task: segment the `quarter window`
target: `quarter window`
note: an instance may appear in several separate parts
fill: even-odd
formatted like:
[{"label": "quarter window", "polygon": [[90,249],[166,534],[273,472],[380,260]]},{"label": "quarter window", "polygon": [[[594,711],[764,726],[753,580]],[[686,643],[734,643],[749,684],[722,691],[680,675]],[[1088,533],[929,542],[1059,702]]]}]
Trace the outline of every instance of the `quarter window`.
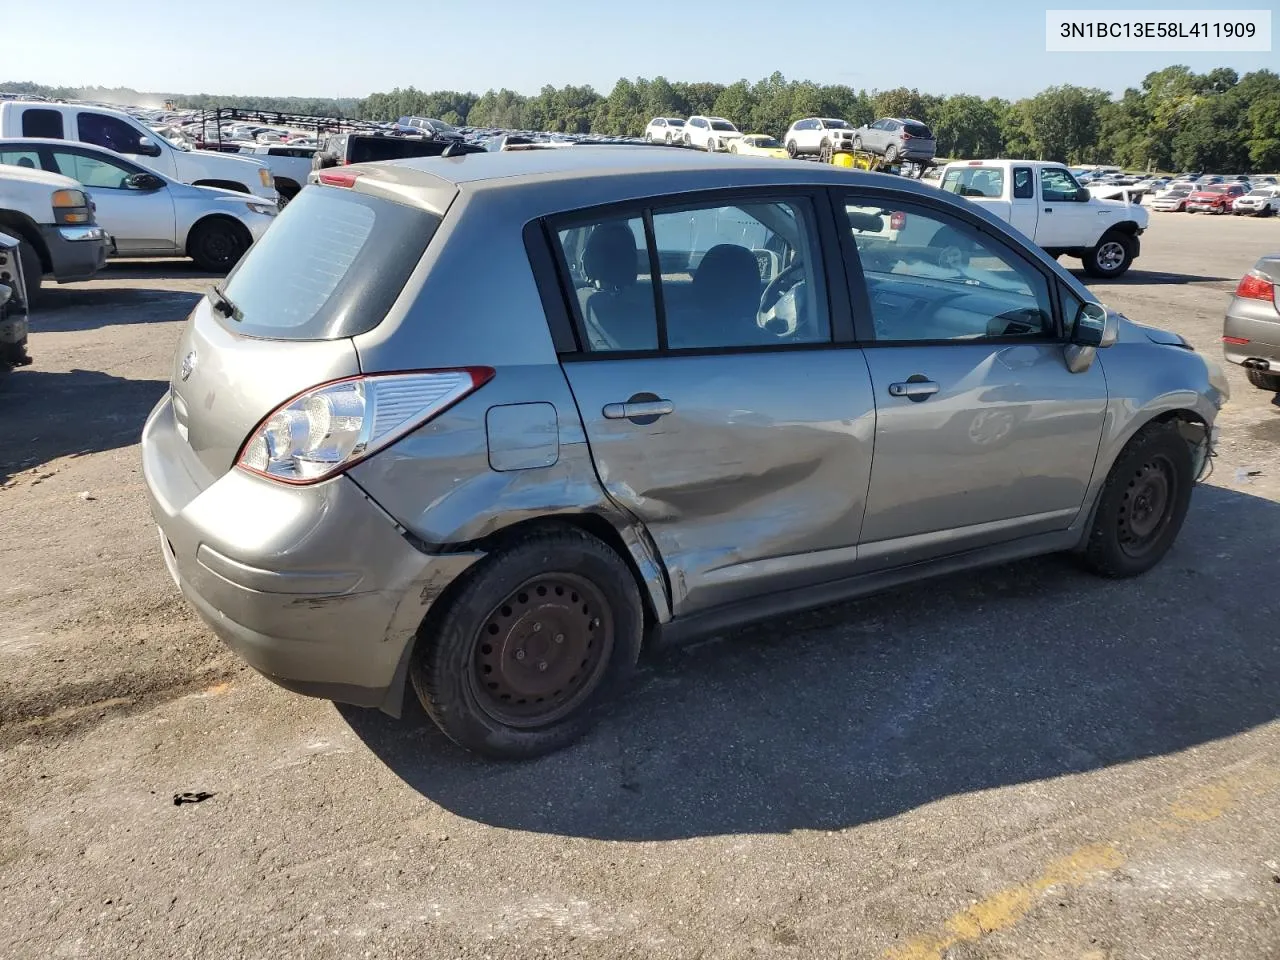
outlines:
[{"label": "quarter window", "polygon": [[960,220],[943,213],[913,206],[889,207],[868,201],[851,201],[846,210],[868,292],[877,342],[958,341],[992,338],[1043,338],[1056,336],[1049,286],[1043,274],[1018,254]]},{"label": "quarter window", "polygon": [[58,110],[28,108],[22,114],[22,136],[27,137],[34,137],[56,139],[63,139],[64,131],[62,114]]},{"label": "quarter window", "polygon": [[831,330],[813,213],[806,203],[788,200],[656,209],[651,213],[652,250],[647,242],[644,217],[600,219],[580,222],[557,233],[574,288],[574,299],[585,346],[590,352],[778,346],[830,342]]},{"label": "quarter window", "polygon": [[20,166],[26,168],[41,169],[40,159],[36,151],[32,150],[11,148],[9,149],[0,149],[0,164]]}]

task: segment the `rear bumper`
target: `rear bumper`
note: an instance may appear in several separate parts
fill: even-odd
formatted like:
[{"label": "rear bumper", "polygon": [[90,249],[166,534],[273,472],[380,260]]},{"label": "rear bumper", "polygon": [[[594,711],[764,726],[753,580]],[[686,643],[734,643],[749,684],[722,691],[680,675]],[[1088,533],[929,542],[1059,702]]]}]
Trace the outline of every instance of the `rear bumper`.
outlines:
[{"label": "rear bumper", "polygon": [[1224,322],[1223,336],[1247,340],[1244,344],[1224,343],[1224,355],[1226,360],[1233,363],[1258,367],[1280,373],[1280,312],[1273,303],[1259,300],[1249,300],[1236,297],[1230,301]]},{"label": "rear bumper", "polygon": [[49,251],[52,277],[59,282],[68,282],[89,279],[105,265],[111,240],[100,226],[71,226],[41,225],[41,239]]},{"label": "rear bumper", "polygon": [[472,552],[429,557],[411,545],[355,482],[344,476],[310,487],[287,487],[234,469],[210,479],[178,432],[168,396],[149,415],[142,436],[143,473],[164,561],[178,588],[223,642],[254,668],[284,687],[305,694],[399,712],[408,658],[416,632],[435,598],[482,555]]}]

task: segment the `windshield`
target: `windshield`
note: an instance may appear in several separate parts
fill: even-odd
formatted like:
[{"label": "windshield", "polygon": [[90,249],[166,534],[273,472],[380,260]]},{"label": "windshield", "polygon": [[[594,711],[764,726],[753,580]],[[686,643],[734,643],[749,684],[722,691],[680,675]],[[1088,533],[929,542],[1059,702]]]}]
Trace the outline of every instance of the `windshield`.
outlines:
[{"label": "windshield", "polygon": [[1208,193],[1225,193],[1228,187],[1221,185],[1211,185],[1202,189],[1201,192]]},{"label": "windshield", "polygon": [[831,129],[848,129],[852,126],[847,122],[840,119],[824,119],[824,124]]},{"label": "windshield", "polygon": [[927,127],[921,124],[911,123],[906,123],[904,127],[905,132],[913,137],[929,138],[933,137],[932,131]]},{"label": "windshield", "polygon": [[725,120],[711,120],[711,129],[719,131],[735,131],[736,127],[731,123]]},{"label": "windshield", "polygon": [[749,138],[750,143],[755,146],[763,148],[778,148],[781,146],[778,140],[770,136],[759,136]]},{"label": "windshield", "polygon": [[426,121],[428,125],[437,132],[445,133],[456,132],[457,128],[443,121],[434,119]]},{"label": "windshield", "polygon": [[1248,195],[1252,197],[1268,197],[1272,196],[1272,190],[1268,188],[1256,189],[1251,191]]},{"label": "windshield", "polygon": [[156,131],[152,130],[150,135],[168,145],[174,149],[189,152],[191,148],[187,141],[181,139],[175,140],[168,137]]},{"label": "windshield", "polygon": [[685,125],[685,121],[681,119],[668,119],[667,124],[671,126],[682,127]]}]

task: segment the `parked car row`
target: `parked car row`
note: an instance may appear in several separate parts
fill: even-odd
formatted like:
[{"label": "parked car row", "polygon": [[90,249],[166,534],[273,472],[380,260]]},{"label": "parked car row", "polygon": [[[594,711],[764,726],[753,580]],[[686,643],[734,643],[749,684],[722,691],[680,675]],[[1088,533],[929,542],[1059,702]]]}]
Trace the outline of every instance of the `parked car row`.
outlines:
[{"label": "parked car row", "polygon": [[[903,161],[930,163],[936,153],[936,138],[927,124],[908,118],[882,118],[860,127],[854,127],[847,121],[837,118],[811,117],[793,122],[779,143],[787,157],[828,156],[833,153],[866,151],[884,157],[887,162]],[[744,136],[763,137],[768,134],[744,134],[728,118],[696,115],[687,119],[672,117],[655,117],[647,125],[642,136],[649,142],[690,147],[709,151],[742,152],[734,148]]]}]

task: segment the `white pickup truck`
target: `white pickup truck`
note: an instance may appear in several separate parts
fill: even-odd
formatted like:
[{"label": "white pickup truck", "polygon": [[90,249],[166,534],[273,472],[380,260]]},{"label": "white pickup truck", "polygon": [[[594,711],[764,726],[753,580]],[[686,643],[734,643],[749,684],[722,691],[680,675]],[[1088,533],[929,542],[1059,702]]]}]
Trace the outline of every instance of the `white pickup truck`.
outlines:
[{"label": "white pickup truck", "polygon": [[249,157],[224,154],[212,151],[188,150],[171,143],[127,113],[107,108],[55,102],[14,100],[0,102],[0,138],[46,138],[84,142],[115,151],[141,165],[184,183],[221,188],[254,195],[274,203],[279,200],[271,171],[265,163]]},{"label": "white pickup truck", "polygon": [[1055,257],[1064,254],[1080,258],[1087,274],[1109,280],[1125,273],[1140,253],[1140,236],[1149,224],[1148,212],[1139,205],[1117,200],[1097,199],[1080,186],[1065,166],[1053,162],[1018,160],[974,160],[949,163],[942,169],[939,188],[970,200],[1004,220]]}]

